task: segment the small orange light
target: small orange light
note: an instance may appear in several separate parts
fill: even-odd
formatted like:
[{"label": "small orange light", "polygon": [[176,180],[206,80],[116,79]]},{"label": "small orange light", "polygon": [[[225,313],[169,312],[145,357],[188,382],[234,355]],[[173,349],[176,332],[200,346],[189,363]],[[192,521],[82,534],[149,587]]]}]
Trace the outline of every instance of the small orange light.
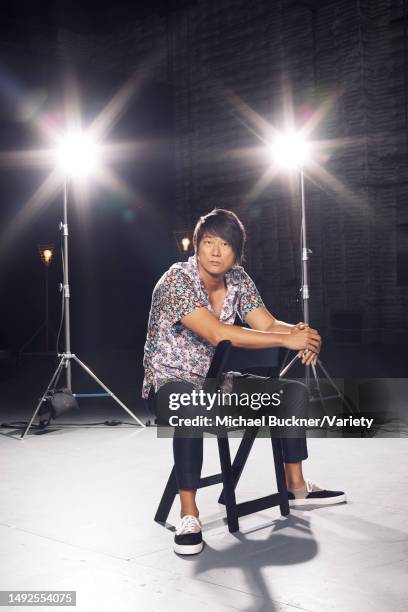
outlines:
[{"label": "small orange light", "polygon": [[53,255],[52,251],[48,249],[45,249],[43,252],[44,260],[47,265],[50,263]]},{"label": "small orange light", "polygon": [[41,245],[38,245],[38,250],[42,261],[47,267],[51,264],[53,257],[54,249],[54,245],[52,244],[45,244]]},{"label": "small orange light", "polygon": [[187,237],[183,237],[181,241],[182,247],[184,252],[187,252],[189,248],[191,240]]}]

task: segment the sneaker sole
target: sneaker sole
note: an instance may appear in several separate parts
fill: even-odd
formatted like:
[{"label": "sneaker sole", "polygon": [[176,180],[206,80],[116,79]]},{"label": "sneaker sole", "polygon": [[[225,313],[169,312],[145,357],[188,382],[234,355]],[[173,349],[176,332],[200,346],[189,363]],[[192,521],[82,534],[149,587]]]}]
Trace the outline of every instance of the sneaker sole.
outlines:
[{"label": "sneaker sole", "polygon": [[345,494],[334,497],[328,498],[318,498],[306,499],[302,498],[293,500],[289,500],[289,507],[299,506],[318,505],[318,506],[323,505],[332,505],[341,503],[347,501],[346,494]]},{"label": "sneaker sole", "polygon": [[200,544],[192,545],[183,545],[174,543],[174,552],[178,554],[185,555],[190,555],[197,554],[201,552],[203,548],[203,542],[198,543]]}]

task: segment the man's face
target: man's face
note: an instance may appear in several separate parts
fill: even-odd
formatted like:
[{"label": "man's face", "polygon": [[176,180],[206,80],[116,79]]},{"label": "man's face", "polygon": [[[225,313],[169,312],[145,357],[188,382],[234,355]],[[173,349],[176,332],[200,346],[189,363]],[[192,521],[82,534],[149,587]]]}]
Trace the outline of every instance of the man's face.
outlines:
[{"label": "man's face", "polygon": [[217,275],[224,274],[232,268],[236,259],[235,254],[230,244],[221,237],[205,233],[198,246],[198,256],[199,262],[206,272],[213,275]]}]

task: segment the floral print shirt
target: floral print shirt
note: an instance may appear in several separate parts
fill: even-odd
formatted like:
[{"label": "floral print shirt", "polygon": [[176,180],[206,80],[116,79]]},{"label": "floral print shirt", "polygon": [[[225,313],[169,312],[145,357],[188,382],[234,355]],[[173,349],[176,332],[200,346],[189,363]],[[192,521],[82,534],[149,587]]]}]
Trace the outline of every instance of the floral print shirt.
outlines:
[{"label": "floral print shirt", "polygon": [[[200,384],[206,376],[215,350],[210,343],[181,324],[180,319],[197,308],[204,307],[213,312],[206,289],[198,271],[196,255],[192,255],[187,262],[177,262],[160,278],[153,291],[143,362],[145,373],[143,384],[142,396],[147,399],[152,384],[155,390],[170,380],[180,380]],[[219,318],[221,323],[233,325],[237,314],[243,322],[248,314],[254,309],[263,306],[263,302],[253,281],[241,266],[235,265],[225,276],[227,292]]]}]

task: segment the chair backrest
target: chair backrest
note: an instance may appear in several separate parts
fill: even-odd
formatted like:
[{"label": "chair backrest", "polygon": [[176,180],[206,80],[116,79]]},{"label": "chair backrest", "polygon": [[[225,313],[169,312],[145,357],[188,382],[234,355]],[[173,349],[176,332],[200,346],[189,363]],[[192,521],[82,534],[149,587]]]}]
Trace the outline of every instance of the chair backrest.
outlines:
[{"label": "chair backrest", "polygon": [[231,347],[225,367],[227,371],[232,370],[244,371],[249,368],[256,368],[260,367],[270,369],[279,367],[280,359],[280,352],[279,348],[258,349],[246,349],[234,347]]},{"label": "chair backrest", "polygon": [[220,386],[223,373],[227,371],[244,371],[250,368],[260,367],[272,369],[273,368],[278,368],[279,364],[279,349],[245,349],[233,347],[230,341],[224,340],[217,345],[211,364],[206,377],[210,384],[216,388]]},{"label": "chair backrest", "polygon": [[[210,367],[207,373],[206,380],[214,382],[217,389],[221,383],[222,375],[225,370],[226,365],[229,357],[232,346],[231,342],[227,340],[222,340],[217,346],[211,362]],[[204,389],[208,386],[204,382]]]}]

